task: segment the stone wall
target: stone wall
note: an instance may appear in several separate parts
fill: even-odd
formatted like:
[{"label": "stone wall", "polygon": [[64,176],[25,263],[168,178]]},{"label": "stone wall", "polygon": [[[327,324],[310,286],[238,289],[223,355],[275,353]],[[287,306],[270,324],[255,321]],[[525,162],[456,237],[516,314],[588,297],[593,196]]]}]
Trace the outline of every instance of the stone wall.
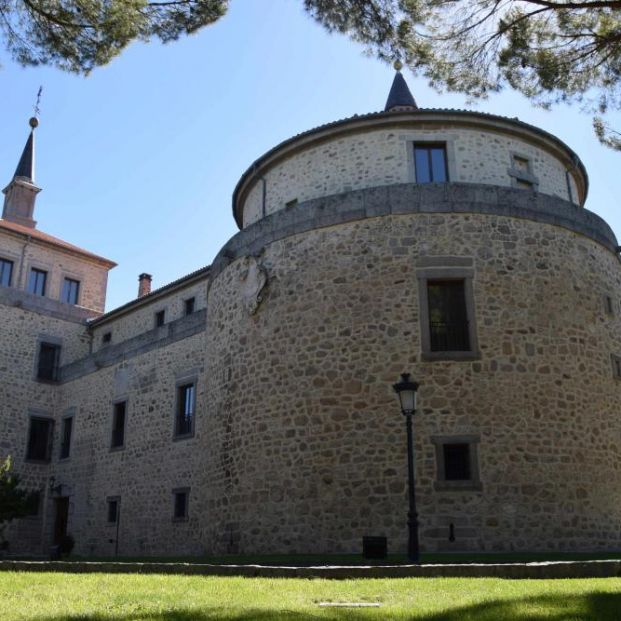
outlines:
[{"label": "stone wall", "polygon": [[[205,533],[220,552],[359,552],[363,535],[387,535],[392,552],[405,550],[407,500],[405,429],[391,385],[406,370],[420,383],[418,413],[415,420],[417,488],[423,550],[612,550],[621,547],[621,422],[616,412],[621,384],[612,375],[611,354],[621,351],[620,272],[618,258],[604,246],[563,227],[501,215],[455,212],[438,204],[432,213],[408,213],[367,218],[294,234],[266,244],[258,260],[269,276],[257,313],[247,313],[246,262],[237,260],[217,271],[209,293],[206,374],[212,421],[203,454],[208,475]],[[457,258],[472,261],[475,316],[480,355],[472,360],[423,361],[421,350],[418,274],[432,256],[439,263]],[[477,436],[481,490],[438,490],[434,436]],[[606,312],[605,296],[612,296],[615,314]],[[450,524],[454,525],[455,541],[449,541]]]},{"label": "stone wall", "polygon": [[103,313],[105,305],[108,271],[108,267],[71,253],[56,249],[32,239],[28,241],[0,229],[0,257],[13,261],[13,287],[26,291],[31,268],[41,269],[47,272],[47,279],[45,296],[54,300],[61,300],[64,277],[80,281],[78,305],[82,307]]},{"label": "stone wall", "polygon": [[[539,181],[538,192],[578,202],[578,194],[575,180],[571,177],[572,196],[569,198],[566,173],[567,166],[556,156],[529,141],[527,136],[519,137],[488,129],[468,129],[455,125],[431,125],[413,120],[409,129],[398,126],[386,129],[375,129],[339,136],[310,145],[268,168],[261,176],[265,179],[265,215],[284,209],[290,201],[304,202],[316,198],[360,189],[415,181],[413,142],[446,142],[449,176],[452,182],[482,183],[512,188],[514,178],[507,172],[513,165],[513,153],[531,160],[532,173]],[[259,179],[254,184],[243,204],[243,222],[245,227],[263,217],[263,182]]]},{"label": "stone wall", "polygon": [[205,309],[207,294],[207,273],[200,280],[176,287],[165,293],[150,296],[142,301],[126,313],[115,314],[105,321],[96,323],[92,328],[93,336],[93,351],[97,351],[109,344],[102,342],[103,334],[111,333],[111,343],[120,343],[151,330],[155,327],[155,314],[160,311],[165,310],[165,322],[169,323],[184,316],[185,308],[185,300],[195,297],[195,311]]},{"label": "stone wall", "polygon": [[[83,319],[69,316],[65,319],[23,308],[24,304],[16,306],[6,304],[4,297],[0,303],[0,344],[0,454],[0,460],[11,454],[15,470],[21,477],[24,487],[41,492],[41,511],[39,516],[27,519],[12,525],[13,535],[9,532],[13,551],[40,552],[42,531],[49,522],[44,512],[45,498],[50,470],[50,463],[36,463],[25,461],[30,417],[32,414],[56,419],[57,385],[35,380],[39,341],[48,339],[61,344],[61,364],[86,356],[90,345]],[[53,446],[53,461],[58,458],[58,441]],[[12,292],[24,298],[35,298],[22,292]],[[67,306],[56,302],[57,310]],[[56,435],[60,431],[56,423]]]}]

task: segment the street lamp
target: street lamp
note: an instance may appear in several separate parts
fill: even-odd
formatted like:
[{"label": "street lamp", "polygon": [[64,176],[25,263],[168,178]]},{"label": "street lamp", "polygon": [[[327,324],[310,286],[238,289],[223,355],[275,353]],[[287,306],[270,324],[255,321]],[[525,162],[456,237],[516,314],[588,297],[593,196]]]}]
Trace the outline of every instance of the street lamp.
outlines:
[{"label": "street lamp", "polygon": [[409,501],[408,524],[408,559],[417,565],[420,561],[418,533],[418,517],[416,509],[414,463],[414,454],[412,424],[412,418],[416,411],[416,397],[419,384],[410,379],[410,374],[406,373],[401,375],[401,381],[393,385],[393,389],[397,394],[399,398],[402,413],[405,417],[407,434],[408,468],[408,487]]}]

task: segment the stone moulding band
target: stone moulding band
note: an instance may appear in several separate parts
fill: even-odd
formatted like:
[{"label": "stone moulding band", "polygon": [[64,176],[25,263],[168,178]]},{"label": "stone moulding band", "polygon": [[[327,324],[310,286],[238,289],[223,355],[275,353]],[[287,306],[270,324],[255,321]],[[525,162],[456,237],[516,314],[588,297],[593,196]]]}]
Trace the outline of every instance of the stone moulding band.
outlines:
[{"label": "stone moulding band", "polygon": [[491,185],[462,183],[428,184],[422,185],[407,183],[362,189],[301,202],[290,208],[277,211],[242,230],[229,240],[217,255],[211,267],[211,279],[215,277],[234,259],[256,253],[272,242],[315,229],[387,215],[424,214],[482,214],[529,220],[564,228],[592,239],[617,254],[617,239],[606,222],[594,213],[560,198],[535,192]]}]

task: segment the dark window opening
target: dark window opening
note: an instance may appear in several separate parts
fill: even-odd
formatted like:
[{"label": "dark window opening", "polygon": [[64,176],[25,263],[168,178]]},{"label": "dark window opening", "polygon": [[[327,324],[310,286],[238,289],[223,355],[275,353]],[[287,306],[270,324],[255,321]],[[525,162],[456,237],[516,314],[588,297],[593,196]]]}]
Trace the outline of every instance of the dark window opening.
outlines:
[{"label": "dark window opening", "polygon": [[191,314],[194,313],[195,309],[195,298],[193,297],[186,300],[185,301],[184,308],[185,314],[186,316]]},{"label": "dark window opening", "polygon": [[37,517],[40,512],[40,505],[41,495],[39,491],[30,492],[26,498],[26,515],[29,517]]},{"label": "dark window opening", "polygon": [[188,515],[188,491],[178,491],[174,493],[174,519],[178,520],[182,520],[187,519]]},{"label": "dark window opening", "polygon": [[465,284],[463,280],[445,280],[439,281],[427,280],[430,338],[430,351],[470,351],[469,327],[468,323],[465,292]]},{"label": "dark window opening", "polygon": [[445,145],[440,144],[414,145],[414,152],[416,179],[416,183],[440,183],[448,181],[446,151]]},{"label": "dark window opening", "polygon": [[37,374],[37,379],[48,381],[57,381],[58,377],[58,373],[61,345],[46,343],[40,343],[38,363]]},{"label": "dark window opening", "polygon": [[80,282],[69,278],[65,278],[63,284],[62,296],[61,301],[69,304],[78,305],[78,300],[79,294]]},{"label": "dark window opening", "polygon": [[38,461],[49,461],[51,456],[52,444],[53,420],[45,418],[31,417],[30,424],[26,459]]},{"label": "dark window opening", "polygon": [[107,332],[102,335],[102,342],[103,344],[107,344],[111,342],[112,338],[112,334],[111,332]]},{"label": "dark window opening", "polygon": [[70,455],[70,450],[72,431],[73,417],[67,417],[62,419],[61,440],[60,455],[60,459],[67,459]]},{"label": "dark window opening", "polygon": [[443,451],[445,475],[445,480],[450,481],[471,480],[470,455],[470,449],[469,444],[463,444],[443,444]]},{"label": "dark window opening", "polygon": [[126,402],[125,401],[114,404],[113,417],[113,423],[111,444],[111,448],[121,448],[124,444],[124,436],[126,416]]},{"label": "dark window opening", "polygon": [[30,274],[28,286],[28,292],[40,296],[44,296],[46,288],[47,272],[39,269],[32,268]]},{"label": "dark window opening", "polygon": [[180,436],[189,435],[193,433],[194,426],[193,422],[195,413],[195,387],[194,383],[190,383],[178,387],[177,392],[177,411],[176,416],[175,435]]},{"label": "dark window opening", "polygon": [[118,499],[108,499],[107,504],[107,523],[116,523],[118,519],[119,501]]},{"label": "dark window opening", "polygon": [[5,287],[11,286],[13,267],[13,262],[5,259],[0,259],[0,286]]},{"label": "dark window opening", "polygon": [[156,313],[155,314],[155,325],[156,327],[160,327],[164,325],[165,321],[165,310],[162,310]]},{"label": "dark window opening", "polygon": [[613,368],[613,376],[616,378],[621,378],[621,356],[616,355],[612,354],[611,356]]},{"label": "dark window opening", "polygon": [[605,309],[607,314],[612,315],[614,314],[614,306],[612,297],[608,296],[605,296]]}]

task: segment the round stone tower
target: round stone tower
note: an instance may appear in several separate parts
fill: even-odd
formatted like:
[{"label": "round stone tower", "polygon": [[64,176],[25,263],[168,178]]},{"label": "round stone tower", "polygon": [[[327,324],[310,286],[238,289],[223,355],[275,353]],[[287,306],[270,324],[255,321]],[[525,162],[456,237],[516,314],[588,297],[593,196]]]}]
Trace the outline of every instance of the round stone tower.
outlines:
[{"label": "round stone tower", "polygon": [[621,548],[621,419],[617,408],[621,386],[621,277],[616,237],[602,219],[583,208],[588,186],[587,172],[574,152],[554,136],[514,119],[472,112],[418,109],[401,75],[397,73],[385,110],[324,125],[283,142],[256,161],[241,178],[233,195],[233,212],[240,229],[213,262],[208,305],[207,351],[208,437],[205,452],[204,542],[212,551],[252,553],[359,552],[364,535],[385,535],[392,553],[406,550],[407,470],[405,426],[391,385],[406,371],[420,384],[415,427],[416,486],[422,551],[609,550]]}]

